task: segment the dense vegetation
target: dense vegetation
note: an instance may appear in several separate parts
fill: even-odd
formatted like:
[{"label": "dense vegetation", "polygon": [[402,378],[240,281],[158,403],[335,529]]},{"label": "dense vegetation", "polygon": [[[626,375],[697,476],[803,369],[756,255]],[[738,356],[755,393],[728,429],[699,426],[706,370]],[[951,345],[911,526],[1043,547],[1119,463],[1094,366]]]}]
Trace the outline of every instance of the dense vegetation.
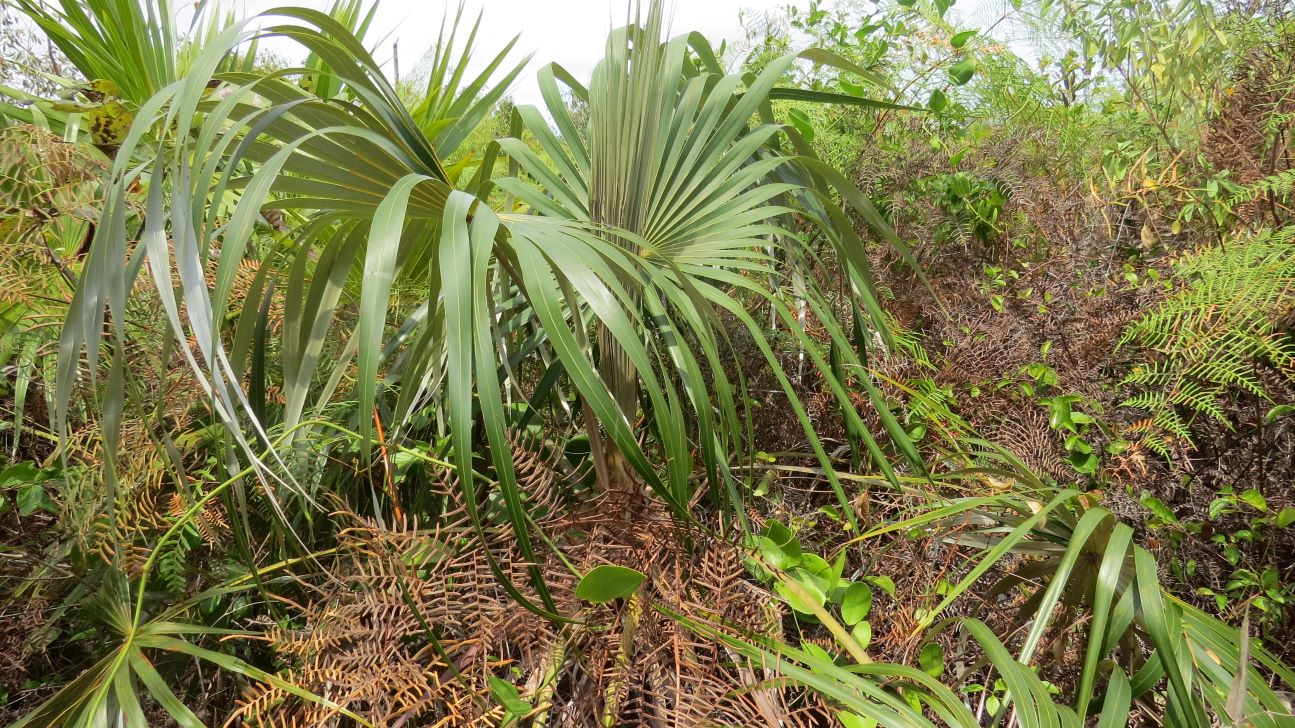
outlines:
[{"label": "dense vegetation", "polygon": [[[745,42],[724,47],[665,23],[661,1],[630,10],[590,79],[476,42],[478,26],[453,15],[414,72],[393,82],[366,51],[372,7],[342,0],[328,12],[283,7],[246,20],[201,3],[182,20],[161,0],[8,0],[0,8],[0,449],[0,716],[16,725],[967,726],[1295,726],[1295,316],[1295,14],[1278,0],[1017,0],[980,19],[957,14],[952,0],[816,1],[748,19]],[[506,92],[523,73],[536,77],[546,108],[515,107]],[[301,51],[283,58],[258,49],[266,36],[289,38]]]}]

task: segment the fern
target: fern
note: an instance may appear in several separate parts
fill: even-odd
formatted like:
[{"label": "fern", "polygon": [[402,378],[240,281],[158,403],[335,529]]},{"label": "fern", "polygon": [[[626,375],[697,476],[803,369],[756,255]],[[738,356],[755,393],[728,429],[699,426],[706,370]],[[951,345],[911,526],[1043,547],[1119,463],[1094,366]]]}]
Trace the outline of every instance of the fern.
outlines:
[{"label": "fern", "polygon": [[191,539],[196,539],[196,532],[191,525],[185,528],[178,538],[171,539],[163,548],[156,561],[157,574],[160,581],[172,595],[183,595],[187,588],[189,573],[189,565],[188,560],[191,549]]},{"label": "fern", "polygon": [[1265,118],[1262,129],[1265,134],[1278,134],[1295,122],[1295,112],[1285,112],[1279,113],[1275,112],[1267,115]]},{"label": "fern", "polygon": [[1156,360],[1137,365],[1120,385],[1133,393],[1121,404],[1151,413],[1151,427],[1142,427],[1144,445],[1165,456],[1170,450],[1167,438],[1180,438],[1191,443],[1191,421],[1202,417],[1232,427],[1225,404],[1229,394],[1242,393],[1265,399],[1272,399],[1260,375],[1267,368],[1295,381],[1295,341],[1276,324],[1290,310],[1295,279],[1295,258],[1289,250],[1295,239],[1295,225],[1276,231],[1264,230],[1180,258],[1173,267],[1181,288],[1125,330],[1120,345],[1135,344],[1156,355]]},{"label": "fern", "polygon": [[936,367],[932,362],[928,353],[923,345],[923,336],[921,332],[906,327],[892,315],[886,312],[885,320],[894,345],[894,351],[888,352],[888,356],[898,354],[906,357],[925,369],[935,371]]},{"label": "fern", "polygon": [[956,400],[950,387],[941,387],[933,378],[922,378],[910,383],[913,388],[911,396],[910,413],[912,418],[922,421],[937,422],[961,431],[969,429],[955,411]]},{"label": "fern", "polygon": [[1237,204],[1252,201],[1259,198],[1270,197],[1277,199],[1289,199],[1295,190],[1295,169],[1290,169],[1263,178],[1245,187],[1233,197],[1233,203]]}]

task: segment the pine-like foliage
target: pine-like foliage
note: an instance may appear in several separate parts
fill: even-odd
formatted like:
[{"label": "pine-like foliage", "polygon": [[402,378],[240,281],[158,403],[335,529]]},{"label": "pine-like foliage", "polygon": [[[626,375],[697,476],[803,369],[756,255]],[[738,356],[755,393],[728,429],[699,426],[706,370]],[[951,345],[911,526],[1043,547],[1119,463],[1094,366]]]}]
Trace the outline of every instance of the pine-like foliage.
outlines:
[{"label": "pine-like foliage", "polygon": [[1261,375],[1266,368],[1290,379],[1295,358],[1295,343],[1279,323],[1291,307],[1295,264],[1290,247],[1295,240],[1295,225],[1276,231],[1264,230],[1180,258],[1173,266],[1181,287],[1159,305],[1127,328],[1120,346],[1134,343],[1156,354],[1155,360],[1139,364],[1120,384],[1136,392],[1122,404],[1148,411],[1153,417],[1143,443],[1165,456],[1169,449],[1166,436],[1191,441],[1191,422],[1202,416],[1231,426],[1225,405],[1225,396],[1241,391],[1267,400],[1271,398]]}]

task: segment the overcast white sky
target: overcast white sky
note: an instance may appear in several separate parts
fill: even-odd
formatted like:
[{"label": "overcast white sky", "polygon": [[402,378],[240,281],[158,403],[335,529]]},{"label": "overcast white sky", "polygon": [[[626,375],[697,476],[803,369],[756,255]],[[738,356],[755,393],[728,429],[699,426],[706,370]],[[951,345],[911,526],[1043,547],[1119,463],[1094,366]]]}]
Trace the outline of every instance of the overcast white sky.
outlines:
[{"label": "overcast white sky", "polygon": [[[478,39],[479,63],[488,53],[500,49],[512,36],[520,34],[517,57],[534,50],[534,59],[515,84],[512,94],[517,103],[541,103],[534,81],[534,71],[544,63],[559,62],[579,79],[587,80],[602,51],[608,29],[624,24],[627,0],[465,0],[465,19],[473,19],[484,10],[482,26]],[[406,76],[426,51],[435,43],[443,15],[456,11],[459,0],[381,0],[370,40],[387,39],[374,53],[390,74],[391,44],[398,41],[400,72]],[[759,13],[781,8],[792,3],[803,4],[803,0],[667,0],[667,9],[672,7],[671,28],[676,33],[698,29],[717,45],[723,39],[738,41],[743,35],[739,14],[744,9]],[[242,4],[249,15],[280,3],[270,0],[246,0]],[[326,10],[330,0],[302,0],[292,3]]]},{"label": "overcast white sky", "polygon": [[[624,25],[628,5],[637,0],[464,0],[464,35],[479,13],[484,13],[473,63],[481,67],[516,34],[521,36],[512,56],[519,60],[528,52],[535,53],[531,63],[514,84],[510,93],[516,103],[544,106],[535,83],[535,71],[544,64],[556,61],[573,73],[578,80],[587,81],[596,62],[602,57],[606,35],[611,28]],[[392,44],[397,42],[400,72],[405,79],[435,42],[444,16],[455,14],[461,0],[378,0],[374,26],[367,37],[371,49],[390,77],[392,70]],[[672,35],[700,30],[717,47],[723,39],[733,43],[744,40],[743,13],[756,18],[772,13],[779,15],[791,4],[805,9],[809,0],[665,0]],[[958,27],[985,30],[1000,17],[1007,0],[960,0],[947,17]],[[334,0],[224,0],[238,5],[244,18],[276,6],[297,5],[326,10]],[[304,54],[294,42],[272,40],[265,45],[298,61]],[[1008,26],[1000,26],[995,36],[1029,56],[1029,44],[1002,37]]]}]

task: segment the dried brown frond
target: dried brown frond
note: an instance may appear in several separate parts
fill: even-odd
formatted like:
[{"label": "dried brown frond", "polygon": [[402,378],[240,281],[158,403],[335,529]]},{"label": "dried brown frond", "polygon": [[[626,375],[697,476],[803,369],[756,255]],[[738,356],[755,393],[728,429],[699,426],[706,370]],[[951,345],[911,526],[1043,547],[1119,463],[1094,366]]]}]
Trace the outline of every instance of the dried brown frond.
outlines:
[{"label": "dried brown frond", "polygon": [[[432,487],[452,505],[438,527],[428,529],[406,520],[386,529],[361,521],[339,534],[339,552],[332,569],[334,579],[317,588],[319,597],[305,604],[294,626],[271,628],[268,639],[289,666],[285,675],[296,684],[343,705],[381,726],[414,725],[472,726],[497,724],[503,712],[490,697],[486,676],[504,672],[517,664],[536,664],[557,637],[550,623],[515,604],[492,574],[486,556],[470,536],[467,518],[457,503],[458,488],[449,475],[441,474]],[[253,725],[316,726],[332,717],[331,711],[268,686],[246,694],[229,722]],[[507,534],[499,533],[485,545],[500,560],[509,579],[524,589],[529,577]],[[539,467],[531,462],[524,472],[534,475]]]},{"label": "dried brown frond", "polygon": [[986,431],[994,442],[1013,452],[1034,471],[1048,474],[1056,478],[1064,478],[1068,473],[1061,456],[1062,450],[1059,436],[1051,429],[1047,417],[1040,408],[1023,406],[1019,402],[1004,407],[993,415],[993,421],[987,423]]},{"label": "dried brown frond", "polygon": [[[515,433],[511,440],[521,486],[539,521],[579,574],[603,563],[639,569],[648,578],[634,598],[591,607],[573,597],[578,578],[550,553],[542,551],[538,565],[560,613],[580,617],[581,625],[558,625],[518,605],[491,571],[487,551],[527,600],[541,604],[510,530],[487,530],[485,543],[475,536],[462,509],[457,485],[447,472],[434,477],[432,487],[449,505],[434,528],[403,520],[386,529],[344,513],[355,525],[340,532],[329,581],[311,587],[316,597],[304,603],[292,623],[270,627],[267,638],[286,666],[281,675],[291,682],[348,708],[379,726],[496,726],[504,714],[488,683],[493,676],[514,685],[552,727],[573,728],[610,723],[619,726],[679,726],[758,725],[781,719],[809,723],[826,708],[803,692],[770,680],[774,673],[751,665],[722,646],[694,636],[655,604],[745,633],[773,634],[783,621],[765,593],[747,579],[738,548],[683,528],[656,501],[635,499],[633,519],[618,494],[603,496],[576,508],[555,448]],[[244,695],[228,724],[311,727],[336,717],[327,709],[263,685]]]},{"label": "dried brown frond", "polygon": [[[194,522],[199,533],[208,546],[216,546],[230,530],[230,526],[223,509],[219,504],[213,501],[208,501],[195,515]],[[175,519],[179,519],[192,507],[193,503],[181,493],[175,492],[168,497],[168,511],[170,516]]]},{"label": "dried brown frond", "polygon": [[568,512],[571,504],[567,483],[576,480],[574,474],[564,472],[561,466],[565,464],[565,458],[562,450],[548,445],[538,438],[523,432],[510,432],[509,437],[517,480],[525,494],[533,515],[542,520]]},{"label": "dried brown frond", "polygon": [[23,207],[55,202],[77,184],[97,181],[107,170],[106,160],[100,155],[95,155],[84,145],[67,142],[50,132],[33,125],[21,124],[0,128],[0,189],[7,193],[8,204]]}]

